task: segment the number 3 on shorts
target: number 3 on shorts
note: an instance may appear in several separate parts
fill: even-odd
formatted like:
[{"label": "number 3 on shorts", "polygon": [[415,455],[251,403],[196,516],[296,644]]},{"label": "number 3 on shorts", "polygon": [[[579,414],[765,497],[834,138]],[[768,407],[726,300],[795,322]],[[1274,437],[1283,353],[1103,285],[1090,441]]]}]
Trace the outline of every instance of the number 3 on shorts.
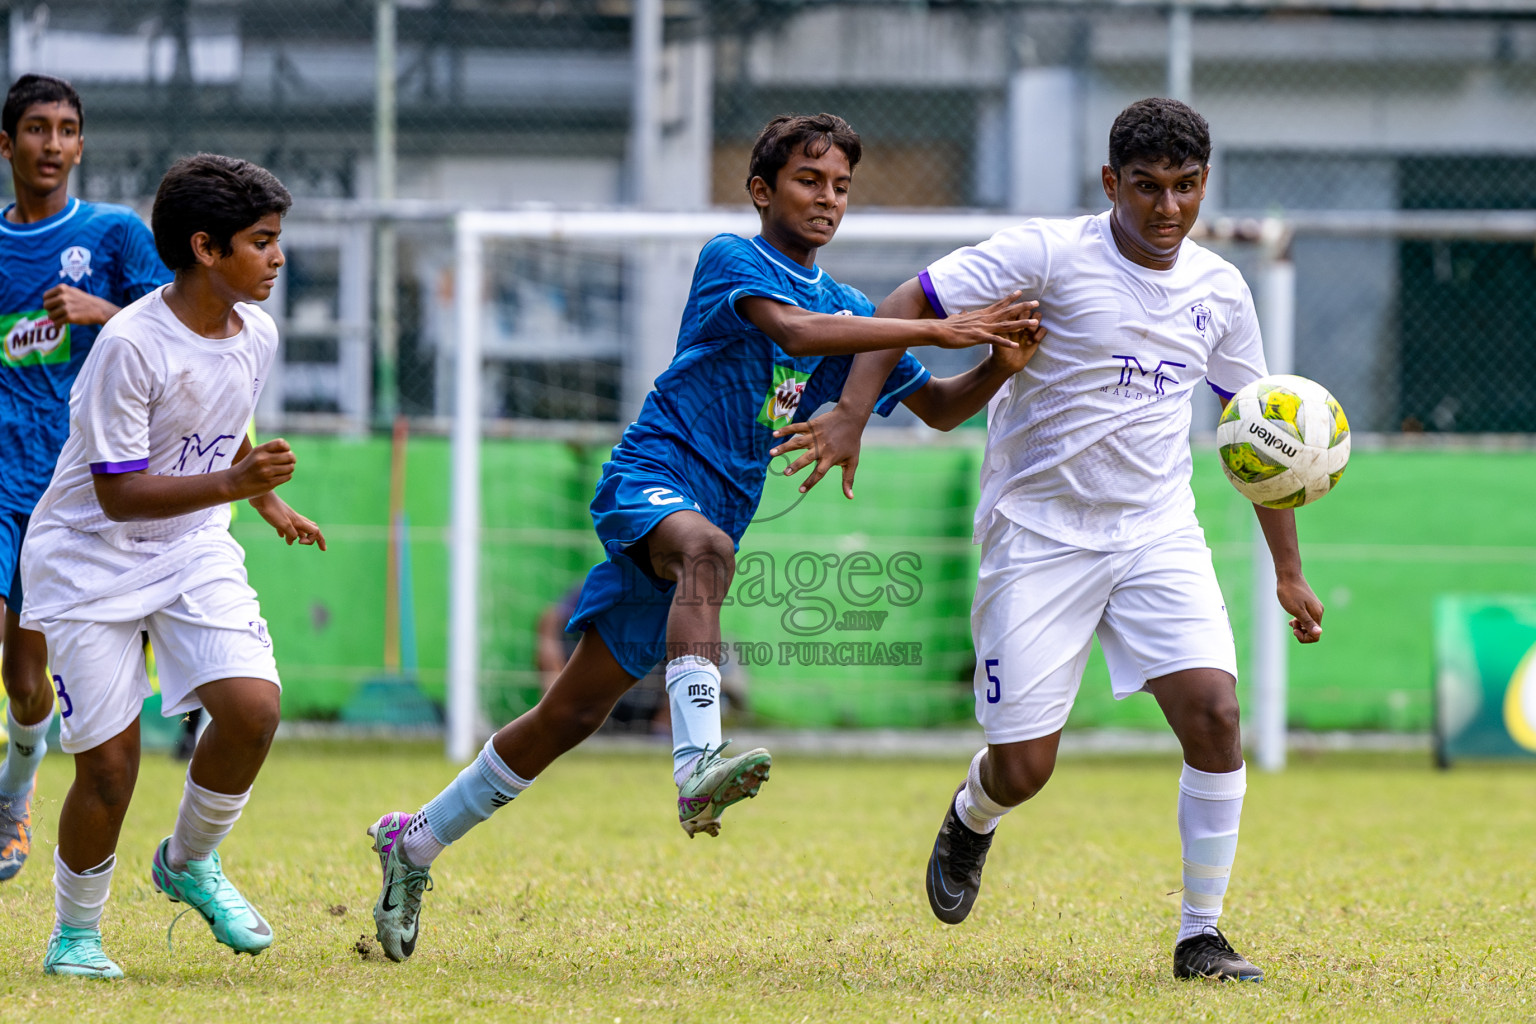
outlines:
[{"label": "number 3 on shorts", "polygon": [[986,694],[986,701],[991,704],[999,703],[1001,696],[1001,680],[991,672],[994,667],[1000,665],[1000,659],[985,659],[984,668],[990,685]]},{"label": "number 3 on shorts", "polygon": [[61,676],[54,673],[53,678],[56,688],[57,697],[60,705],[60,718],[69,718],[72,713],[72,701],[66,690]]}]

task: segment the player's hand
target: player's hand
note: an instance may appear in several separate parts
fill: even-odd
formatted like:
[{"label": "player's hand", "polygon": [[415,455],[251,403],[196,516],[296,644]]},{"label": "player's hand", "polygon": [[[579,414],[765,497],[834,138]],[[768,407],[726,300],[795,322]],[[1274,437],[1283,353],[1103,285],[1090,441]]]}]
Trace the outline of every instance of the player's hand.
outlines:
[{"label": "player's hand", "polygon": [[1289,624],[1296,639],[1302,643],[1315,643],[1321,639],[1324,607],[1304,578],[1298,577],[1278,581],[1277,596],[1282,607],[1293,616]]},{"label": "player's hand", "polygon": [[296,457],[288,443],[281,438],[271,440],[253,448],[246,457],[232,467],[236,487],[241,497],[254,497],[268,492],[292,478],[296,465]]},{"label": "player's hand", "polygon": [[66,284],[60,284],[44,293],[43,303],[51,321],[57,324],[92,325],[104,324],[121,308],[107,300]]},{"label": "player's hand", "polygon": [[981,309],[956,315],[938,322],[945,328],[937,343],[940,348],[960,348],[990,343],[995,350],[1020,347],[1020,341],[1041,325],[1035,315],[1038,301],[1019,301],[1022,292],[1017,291]]},{"label": "player's hand", "polygon": [[1028,363],[1046,336],[1046,328],[1038,322],[1038,311],[1036,327],[1026,329],[1014,337],[1018,343],[1016,347],[995,346],[988,358],[995,367],[1010,374],[1016,373]]},{"label": "player's hand", "polygon": [[249,502],[267,522],[275,528],[279,536],[291,546],[295,542],[305,545],[316,545],[322,551],[326,551],[326,541],[320,528],[311,520],[295,511],[274,493],[269,492],[252,498]]},{"label": "player's hand", "polygon": [[833,466],[842,466],[843,493],[847,499],[853,499],[853,485],[859,460],[864,420],[846,411],[840,403],[825,414],[806,422],[792,424],[774,431],[774,436],[789,438],[769,452],[772,457],[797,451],[802,452],[784,472],[786,476],[795,474],[814,462],[817,467],[798,490],[803,494],[814,487]]}]

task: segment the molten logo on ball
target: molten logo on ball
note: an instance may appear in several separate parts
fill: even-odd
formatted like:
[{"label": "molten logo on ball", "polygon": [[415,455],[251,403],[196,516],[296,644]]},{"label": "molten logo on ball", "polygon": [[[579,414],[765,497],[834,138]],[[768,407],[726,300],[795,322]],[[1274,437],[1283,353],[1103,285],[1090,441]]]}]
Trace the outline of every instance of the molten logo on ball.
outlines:
[{"label": "molten logo on ball", "polygon": [[1272,375],[1251,383],[1236,394],[1217,423],[1217,441],[1223,470],[1236,489],[1253,503],[1279,509],[1298,507],[1320,498],[1337,484],[1347,463],[1350,449],[1349,428],[1341,406],[1324,387],[1309,379],[1292,375]]}]

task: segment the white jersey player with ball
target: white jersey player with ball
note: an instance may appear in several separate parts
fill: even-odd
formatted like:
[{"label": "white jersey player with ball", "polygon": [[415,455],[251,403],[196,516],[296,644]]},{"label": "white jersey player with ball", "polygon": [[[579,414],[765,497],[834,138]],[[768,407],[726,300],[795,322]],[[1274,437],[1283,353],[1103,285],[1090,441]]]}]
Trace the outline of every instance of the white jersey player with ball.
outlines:
[{"label": "white jersey player with ball", "polygon": [[[1131,105],[1115,119],[1103,178],[1110,212],[1066,221],[1033,220],[940,259],[882,303],[878,315],[946,317],[1014,292],[1037,302],[1046,340],[991,403],[975,538],[983,547],[972,615],[978,716],[988,738],[950,804],[929,863],[926,884],[933,912],[949,924],[965,919],[979,891],[982,868],[998,819],[1045,786],[1095,635],[1102,643],[1117,698],[1145,690],[1155,697],[1184,749],[1177,814],[1183,853],[1182,917],[1174,952],[1174,974],[1257,981],[1264,974],[1231,948],[1216,925],[1235,855],[1244,788],[1233,636],[1189,487],[1191,393],[1206,381],[1225,397],[1266,372],[1251,295],[1235,267],[1185,237],[1195,223],[1209,170],[1210,137],[1204,119],[1180,102],[1153,98]],[[1318,640],[1323,609],[1302,575],[1291,511],[1256,508],[1277,567],[1279,602],[1291,613],[1293,633],[1303,643]]]}]

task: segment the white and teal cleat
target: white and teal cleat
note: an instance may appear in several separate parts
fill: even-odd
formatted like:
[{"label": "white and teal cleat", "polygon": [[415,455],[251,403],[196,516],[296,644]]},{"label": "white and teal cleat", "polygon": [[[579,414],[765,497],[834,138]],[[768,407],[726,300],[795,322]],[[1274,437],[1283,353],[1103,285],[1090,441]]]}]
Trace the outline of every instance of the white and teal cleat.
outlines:
[{"label": "white and teal cleat", "polygon": [[110,980],[123,978],[123,973],[119,966],[104,954],[100,930],[93,928],[81,928],[59,925],[57,931],[50,937],[43,963],[43,974]]},{"label": "white and teal cleat", "polygon": [[[187,904],[188,910],[196,910],[208,924],[216,940],[237,953],[258,954],[272,944],[273,934],[269,924],[223,874],[218,852],[214,850],[208,859],[188,861],[185,870],[177,872],[170,869],[166,859],[169,841],[168,837],[160,843],[153,858],[151,875],[154,886],[173,901]],[[181,915],[178,914],[166,932],[169,946],[171,928]]]},{"label": "white and teal cleat", "polygon": [[429,869],[415,866],[406,859],[398,841],[415,815],[399,811],[387,813],[367,829],[380,862],[382,872],[381,891],[374,908],[376,936],[386,956],[397,963],[412,956],[417,941],[422,895],[433,887]]},{"label": "white and teal cleat", "polygon": [[756,797],[763,782],[767,782],[772,761],[770,753],[765,748],[755,748],[732,758],[723,758],[720,753],[731,741],[727,740],[712,750],[707,748],[697,760],[691,772],[678,788],[678,821],[690,839],[701,830],[717,837],[721,826],[720,816],[727,807],[744,799]]}]

